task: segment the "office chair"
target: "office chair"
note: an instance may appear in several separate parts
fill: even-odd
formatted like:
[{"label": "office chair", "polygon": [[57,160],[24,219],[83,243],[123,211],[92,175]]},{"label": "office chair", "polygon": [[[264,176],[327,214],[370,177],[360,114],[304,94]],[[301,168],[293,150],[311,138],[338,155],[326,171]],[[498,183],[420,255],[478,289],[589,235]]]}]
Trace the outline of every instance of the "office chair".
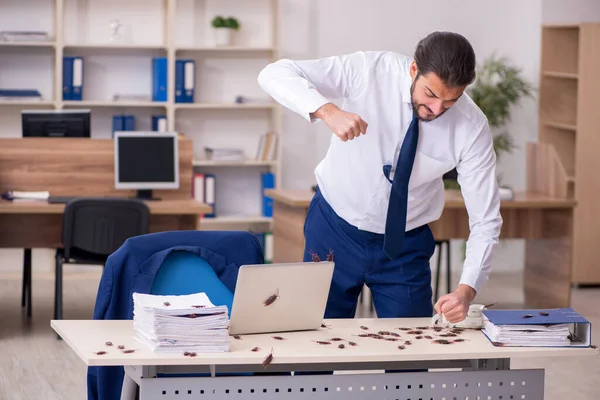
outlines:
[{"label": "office chair", "polygon": [[437,265],[435,286],[433,302],[435,303],[438,299],[439,287],[440,276],[441,270],[441,259],[443,246],[445,243],[446,251],[446,275],[447,293],[451,293],[451,267],[450,262],[451,258],[450,253],[450,240],[442,240],[440,241],[435,241],[435,245],[438,249],[437,256]]},{"label": "office chair", "polygon": [[109,255],[116,251],[128,238],[148,233],[150,215],[148,207],[141,201],[135,199],[95,198],[78,198],[69,201],[65,206],[62,231],[62,248],[57,249],[55,257],[55,292],[54,319],[62,319],[62,292],[63,264],[67,263],[104,265]]}]

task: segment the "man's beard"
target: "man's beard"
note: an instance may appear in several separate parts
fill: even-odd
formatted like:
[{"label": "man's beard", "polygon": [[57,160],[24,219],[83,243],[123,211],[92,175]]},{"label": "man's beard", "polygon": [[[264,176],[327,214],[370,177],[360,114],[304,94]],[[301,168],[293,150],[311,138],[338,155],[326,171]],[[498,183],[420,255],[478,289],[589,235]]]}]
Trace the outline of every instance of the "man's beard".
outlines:
[{"label": "man's beard", "polygon": [[411,103],[413,110],[414,113],[419,121],[428,122],[430,122],[436,119],[442,115],[447,111],[447,109],[443,111],[438,115],[433,115],[432,117],[426,118],[421,117],[418,112],[419,106],[423,106],[426,107],[424,105],[415,103],[413,98],[413,94],[415,87],[415,85],[420,76],[420,72],[418,72],[417,75],[411,85],[410,90]]}]

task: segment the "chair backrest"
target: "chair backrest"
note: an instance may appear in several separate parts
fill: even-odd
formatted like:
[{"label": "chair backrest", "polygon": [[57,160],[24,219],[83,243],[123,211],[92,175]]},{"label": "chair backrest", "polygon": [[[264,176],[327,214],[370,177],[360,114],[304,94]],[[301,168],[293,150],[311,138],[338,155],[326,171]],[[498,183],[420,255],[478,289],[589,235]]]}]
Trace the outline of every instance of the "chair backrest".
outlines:
[{"label": "chair backrest", "polygon": [[128,238],[148,233],[149,229],[150,212],[148,208],[142,201],[134,199],[96,198],[77,198],[68,202],[65,207],[63,223],[62,239],[65,257],[69,258],[70,249],[75,248],[102,256],[108,256],[118,249]]},{"label": "chair backrest", "polygon": [[204,292],[213,304],[218,306],[227,305],[230,314],[233,301],[233,294],[219,278],[210,264],[203,258],[193,253],[186,251],[172,251],[165,259],[159,269],[152,286],[151,294],[160,295],[183,295]]}]

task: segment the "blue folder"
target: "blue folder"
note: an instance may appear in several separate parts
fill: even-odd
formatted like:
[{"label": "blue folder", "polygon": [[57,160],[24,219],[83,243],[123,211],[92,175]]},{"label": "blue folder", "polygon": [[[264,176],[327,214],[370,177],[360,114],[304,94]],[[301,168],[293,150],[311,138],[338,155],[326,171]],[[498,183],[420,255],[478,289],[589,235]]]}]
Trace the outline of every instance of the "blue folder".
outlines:
[{"label": "blue folder", "polygon": [[555,309],[513,309],[509,310],[497,309],[487,309],[483,311],[483,315],[493,324],[497,326],[508,325],[518,326],[537,325],[551,325],[568,324],[573,337],[569,347],[591,347],[591,323],[572,308],[557,308]]}]

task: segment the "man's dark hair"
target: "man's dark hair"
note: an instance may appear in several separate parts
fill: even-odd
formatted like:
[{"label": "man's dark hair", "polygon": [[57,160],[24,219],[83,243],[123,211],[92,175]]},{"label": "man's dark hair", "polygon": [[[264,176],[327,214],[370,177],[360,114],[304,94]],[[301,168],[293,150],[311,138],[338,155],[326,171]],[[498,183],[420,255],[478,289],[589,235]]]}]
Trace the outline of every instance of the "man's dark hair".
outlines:
[{"label": "man's dark hair", "polygon": [[475,72],[476,62],[474,50],[468,40],[463,36],[459,34],[451,32],[433,32],[419,42],[415,51],[414,59],[421,75],[431,72],[435,73],[447,86],[452,88],[466,86],[472,83],[475,79]]}]

